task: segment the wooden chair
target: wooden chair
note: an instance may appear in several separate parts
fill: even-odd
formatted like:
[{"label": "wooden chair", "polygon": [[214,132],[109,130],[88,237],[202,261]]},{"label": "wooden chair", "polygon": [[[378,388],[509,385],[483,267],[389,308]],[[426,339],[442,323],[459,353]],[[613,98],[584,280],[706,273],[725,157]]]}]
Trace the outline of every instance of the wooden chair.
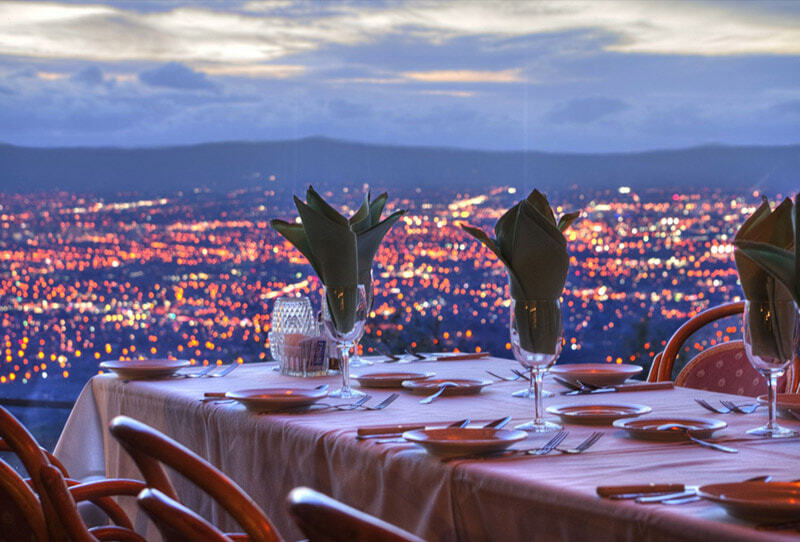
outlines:
[{"label": "wooden chair", "polygon": [[38,498],[26,481],[10,466],[4,461],[0,460],[0,542],[48,542],[49,538],[44,516],[41,505]]},{"label": "wooden chair", "polygon": [[[750,395],[761,389],[761,384],[752,381],[758,378],[764,379],[749,363],[744,354],[742,341],[731,341],[716,345],[699,354],[689,362],[675,378],[676,384],[684,386],[736,394],[741,389],[744,395]],[[655,356],[647,380],[653,382],[671,380],[676,358],[687,339],[705,325],[726,317],[743,314],[745,302],[732,302],[709,308],[686,321],[668,340],[664,350]],[[800,360],[796,358],[783,378],[779,388],[788,391],[795,391],[798,386]],[[719,375],[713,383],[710,379],[713,374]],[[761,393],[766,393],[766,382]],[[726,382],[719,384],[724,377]],[[723,366],[716,367],[721,361]],[[745,383],[750,377],[750,384]]]},{"label": "wooden chair", "polygon": [[[0,407],[0,437],[3,441],[3,447],[17,456],[24,467],[30,478],[27,482],[38,498],[39,504],[46,522],[49,538],[54,541],[68,540],[72,533],[61,523],[60,516],[51,502],[40,477],[44,467],[50,467],[56,470],[62,478],[66,476],[66,470],[56,459],[55,466],[50,461],[51,455],[41,447],[33,436],[7,409]],[[131,480],[104,480],[83,484],[68,478],[64,478],[64,483],[75,488],[74,492],[76,500],[88,500],[99,508],[119,527],[133,531],[132,524],[120,505],[112,499],[110,495],[116,495],[112,488],[117,490],[125,488],[129,495],[136,488],[135,496],[144,486],[143,482]]]},{"label": "wooden chair", "polygon": [[135,532],[130,524],[124,525],[102,526],[87,528],[78,511],[77,502],[118,495],[138,495],[143,489],[144,483],[130,480],[106,480],[68,487],[66,480],[58,469],[47,464],[41,468],[39,477],[43,488],[70,542],[95,542],[109,540],[124,542],[146,542],[145,538]]},{"label": "wooden chair", "polygon": [[151,427],[125,416],[119,416],[112,420],[110,430],[112,434],[133,459],[146,480],[148,487],[156,489],[171,499],[179,502],[177,494],[164,469],[162,463],[182,475],[204,491],[218,503],[234,518],[249,537],[250,542],[279,542],[280,538],[274,526],[254,501],[232,480],[201,457],[182,445]]},{"label": "wooden chair", "polygon": [[647,380],[653,382],[671,380],[674,364],[682,346],[691,335],[704,326],[719,319],[734,315],[741,314],[744,310],[744,302],[734,302],[712,307],[696,315],[681,325],[675,333],[671,336],[662,352],[654,358]]},{"label": "wooden chair", "polygon": [[194,542],[198,541],[211,542],[231,542],[232,539],[194,512],[156,489],[147,488],[142,491],[137,500],[139,506],[143,509],[158,528],[165,542]]},{"label": "wooden chair", "polygon": [[767,393],[767,381],[750,363],[747,358],[743,342],[738,340],[715,345],[699,353],[680,371],[674,380],[677,386],[756,397]]},{"label": "wooden chair", "polygon": [[310,542],[421,542],[421,539],[389,523],[385,522],[335,500],[321,493],[305,487],[299,487],[290,492],[288,498],[289,511],[298,526]]}]

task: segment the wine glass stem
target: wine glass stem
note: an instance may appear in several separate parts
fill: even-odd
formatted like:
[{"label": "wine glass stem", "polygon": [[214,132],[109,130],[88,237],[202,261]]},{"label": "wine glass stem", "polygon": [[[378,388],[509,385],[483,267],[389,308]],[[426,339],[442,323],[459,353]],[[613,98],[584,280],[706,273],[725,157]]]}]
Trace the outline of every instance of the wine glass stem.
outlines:
[{"label": "wine glass stem", "polygon": [[529,392],[528,397],[534,397],[534,378],[533,369],[531,366],[529,369]]},{"label": "wine glass stem", "polygon": [[533,379],[532,379],[534,391],[534,423],[538,424],[542,422],[542,411],[543,407],[542,402],[542,386],[543,374],[538,368],[533,371]]},{"label": "wine glass stem", "polygon": [[342,395],[346,396],[351,393],[349,368],[350,350],[353,344],[341,343],[338,345],[340,356],[340,368],[342,376]]},{"label": "wine glass stem", "polygon": [[767,427],[771,430],[776,428],[775,417],[777,396],[776,394],[778,377],[781,375],[781,371],[769,371],[767,375],[768,387],[768,422]]}]

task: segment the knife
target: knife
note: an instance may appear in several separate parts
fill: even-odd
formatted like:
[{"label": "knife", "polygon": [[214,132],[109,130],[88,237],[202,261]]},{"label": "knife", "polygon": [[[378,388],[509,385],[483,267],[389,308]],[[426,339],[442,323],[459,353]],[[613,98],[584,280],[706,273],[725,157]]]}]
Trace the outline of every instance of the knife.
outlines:
[{"label": "knife", "polygon": [[686,490],[685,484],[652,484],[625,485],[609,486],[598,486],[596,490],[597,494],[601,497],[617,500],[626,499],[632,499],[647,495],[682,492]]},{"label": "knife", "polygon": [[674,382],[670,381],[665,381],[661,382],[646,382],[631,384],[625,384],[607,387],[603,387],[587,390],[574,390],[566,392],[562,395],[578,395],[615,392],[635,392],[640,391],[663,390],[674,389]]},{"label": "knife", "polygon": [[[375,439],[397,437],[407,431],[420,430],[431,428],[440,428],[443,426],[427,426],[423,424],[399,424],[401,425],[383,426],[377,426],[358,428],[356,438],[358,440]],[[448,427],[465,427],[470,423],[471,419],[463,419],[445,426]]]},{"label": "knife", "polygon": [[456,352],[457,353],[439,354],[436,355],[436,361],[449,361],[470,360],[486,358],[490,357],[490,353],[488,352],[460,353]]}]

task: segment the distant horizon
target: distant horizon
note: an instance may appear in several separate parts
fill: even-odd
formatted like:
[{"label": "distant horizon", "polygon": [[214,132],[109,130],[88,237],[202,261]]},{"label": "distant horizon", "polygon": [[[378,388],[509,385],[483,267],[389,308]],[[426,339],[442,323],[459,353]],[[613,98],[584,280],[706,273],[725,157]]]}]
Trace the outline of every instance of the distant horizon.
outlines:
[{"label": "distant horizon", "polygon": [[800,147],[800,141],[780,144],[710,142],[671,147],[654,147],[635,150],[605,151],[546,150],[539,148],[523,148],[499,149],[452,145],[432,145],[401,143],[378,142],[315,134],[291,138],[261,139],[224,139],[193,142],[146,145],[26,145],[0,140],[0,146],[7,146],[19,148],[50,150],[66,149],[71,150],[90,149],[105,150],[150,150],[197,147],[230,144],[259,144],[292,143],[314,140],[328,141],[346,144],[381,147],[435,150],[449,150],[495,154],[512,153],[535,153],[555,155],[628,155],[691,150],[709,148],[783,148]]}]

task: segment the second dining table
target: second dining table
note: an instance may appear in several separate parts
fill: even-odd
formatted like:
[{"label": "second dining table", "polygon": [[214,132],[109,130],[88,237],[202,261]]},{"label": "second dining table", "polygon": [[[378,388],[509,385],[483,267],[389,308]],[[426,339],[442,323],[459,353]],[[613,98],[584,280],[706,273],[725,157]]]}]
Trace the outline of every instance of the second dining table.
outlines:
[{"label": "second dining table", "polygon": [[[302,538],[286,512],[285,497],[292,488],[306,485],[432,541],[514,540],[729,540],[780,539],[793,533],[757,530],[753,524],[733,518],[712,502],[702,500],[680,505],[645,504],[597,497],[597,486],[620,484],[680,483],[690,485],[741,481],[756,475],[771,475],[776,481],[798,478],[800,439],[755,439],[744,431],[761,424],[763,409],[749,415],[713,415],[694,402],[695,397],[712,402],[739,397],[684,388],[571,396],[560,395],[564,388],[547,378],[545,387],[556,393],[544,404],[641,404],[652,408],[651,416],[685,416],[720,419],[729,425],[713,440],[738,449],[736,454],[723,453],[688,442],[656,442],[636,440],[618,428],[566,424],[565,447],[572,447],[598,429],[604,436],[585,453],[443,461],[410,442],[381,443],[355,439],[357,429],[392,424],[444,425],[468,417],[476,424],[511,415],[511,427],[531,419],[532,400],[511,397],[526,382],[495,381],[476,395],[444,397],[424,406],[419,397],[404,390],[370,389],[371,405],[397,390],[401,396],[384,410],[324,410],[301,413],[255,413],[232,401],[203,401],[205,394],[271,386],[313,387],[327,382],[334,386],[338,377],[300,379],[277,374],[274,363],[246,364],[224,378],[175,378],[125,381],[109,373],[93,377],[81,393],[54,452],[75,477],[107,476],[140,478],[135,465],[108,433],[108,425],[116,415],[127,415],[155,427],[207,459],[238,483],[262,508],[287,540]],[[466,361],[421,361],[361,368],[354,373],[397,370],[435,373],[437,378],[469,378],[493,380],[486,371],[510,375],[517,362],[493,357]],[[232,520],[187,481],[174,480],[183,502],[225,529],[236,530]],[[514,447],[529,448],[544,444],[552,434],[530,434]],[[785,420],[785,425],[797,428],[800,422]]]}]

